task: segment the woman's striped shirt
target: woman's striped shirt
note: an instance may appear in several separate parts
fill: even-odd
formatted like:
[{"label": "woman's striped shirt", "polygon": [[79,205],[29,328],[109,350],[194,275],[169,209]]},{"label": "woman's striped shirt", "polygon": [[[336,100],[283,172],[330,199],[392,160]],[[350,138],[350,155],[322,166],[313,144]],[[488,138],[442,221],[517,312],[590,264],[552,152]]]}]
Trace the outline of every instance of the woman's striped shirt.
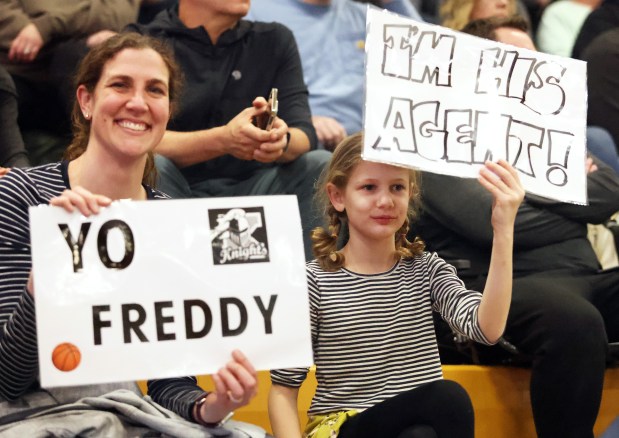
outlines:
[{"label": "woman's striped shirt", "polygon": [[[6,175],[0,179],[0,399],[16,399],[36,383],[38,376],[38,360],[34,300],[25,289],[31,266],[30,232],[28,207],[44,204],[48,204],[50,199],[61,194],[65,189],[70,188],[67,170],[68,162],[58,162],[27,169],[14,168]],[[167,195],[146,187],[148,199],[167,199]]]},{"label": "woman's striped shirt", "polygon": [[[482,343],[489,343],[479,328],[477,317],[481,296],[479,292],[467,290],[453,268],[433,253],[424,253],[412,259],[400,261],[388,272],[371,275],[356,274],[346,269],[330,272],[323,271],[316,261],[308,262],[307,268],[314,356],[318,386],[309,411],[311,415],[350,409],[364,409],[419,385],[443,378],[433,323],[432,310],[438,311],[454,330]],[[294,387],[299,387],[306,377],[308,368],[273,370],[270,375],[274,383]]]}]

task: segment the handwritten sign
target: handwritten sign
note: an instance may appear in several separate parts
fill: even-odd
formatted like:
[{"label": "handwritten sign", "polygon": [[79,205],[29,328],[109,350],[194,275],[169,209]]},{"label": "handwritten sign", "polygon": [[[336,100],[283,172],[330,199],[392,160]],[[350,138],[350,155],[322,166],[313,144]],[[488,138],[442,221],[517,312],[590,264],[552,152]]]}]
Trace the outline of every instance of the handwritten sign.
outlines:
[{"label": "handwritten sign", "polygon": [[436,173],[475,178],[484,160],[506,159],[518,170],[525,189],[538,195],[567,202],[586,204],[586,64],[581,61],[553,56],[474,37],[437,26],[410,20],[387,12],[369,8],[367,17],[368,27],[366,46],[366,98],[364,122],[364,159],[402,165]]},{"label": "handwritten sign", "polygon": [[213,373],[228,361],[232,350],[237,348],[244,352],[258,369],[282,368],[311,365],[312,361],[308,299],[300,218],[296,196],[271,196],[139,202],[121,201],[88,218],[49,206],[30,208],[41,385],[45,387],[99,383]]}]

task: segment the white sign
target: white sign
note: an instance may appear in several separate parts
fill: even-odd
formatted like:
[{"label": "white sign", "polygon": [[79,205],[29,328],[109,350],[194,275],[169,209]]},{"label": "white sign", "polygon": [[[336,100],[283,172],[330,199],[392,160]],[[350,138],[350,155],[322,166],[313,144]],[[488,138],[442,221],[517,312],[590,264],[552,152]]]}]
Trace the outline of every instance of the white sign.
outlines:
[{"label": "white sign", "polygon": [[241,349],[258,370],[312,365],[308,298],[300,218],[296,196],[268,196],[139,202],[123,201],[114,203],[99,214],[88,218],[49,206],[31,207],[30,216],[41,384],[46,387],[125,381],[213,373],[229,360],[232,349]]},{"label": "white sign", "polygon": [[518,170],[525,189],[532,193],[561,201],[586,204],[586,64],[581,61],[544,54],[471,36],[438,26],[415,21],[369,7],[366,49],[366,96],[364,128],[364,159],[402,165],[436,173],[475,178],[484,161],[504,158]]}]

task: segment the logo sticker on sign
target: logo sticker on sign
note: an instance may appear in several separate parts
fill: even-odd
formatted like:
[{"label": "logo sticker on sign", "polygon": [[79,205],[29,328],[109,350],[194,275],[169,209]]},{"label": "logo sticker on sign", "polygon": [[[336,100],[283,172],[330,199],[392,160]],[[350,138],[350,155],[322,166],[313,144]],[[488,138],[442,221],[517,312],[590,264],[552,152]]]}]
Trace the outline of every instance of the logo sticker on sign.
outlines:
[{"label": "logo sticker on sign", "polygon": [[213,257],[213,263],[217,265],[264,262],[269,262],[269,247],[263,207],[253,207],[249,208],[213,209],[208,211]]}]

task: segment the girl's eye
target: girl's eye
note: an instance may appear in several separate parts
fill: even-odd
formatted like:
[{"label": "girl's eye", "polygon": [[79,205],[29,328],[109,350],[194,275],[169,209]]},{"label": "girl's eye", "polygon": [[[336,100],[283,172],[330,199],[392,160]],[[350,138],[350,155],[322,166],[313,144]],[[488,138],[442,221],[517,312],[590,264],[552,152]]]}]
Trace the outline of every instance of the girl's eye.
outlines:
[{"label": "girl's eye", "polygon": [[405,190],[405,186],[402,184],[397,184],[393,186],[393,190],[396,191],[400,191]]},{"label": "girl's eye", "polygon": [[371,184],[366,184],[362,186],[362,189],[365,190],[370,191],[374,189],[375,187],[375,185]]}]

